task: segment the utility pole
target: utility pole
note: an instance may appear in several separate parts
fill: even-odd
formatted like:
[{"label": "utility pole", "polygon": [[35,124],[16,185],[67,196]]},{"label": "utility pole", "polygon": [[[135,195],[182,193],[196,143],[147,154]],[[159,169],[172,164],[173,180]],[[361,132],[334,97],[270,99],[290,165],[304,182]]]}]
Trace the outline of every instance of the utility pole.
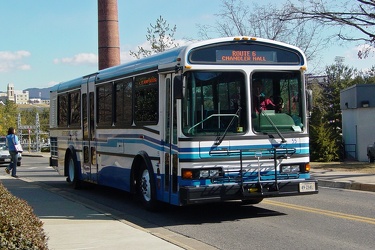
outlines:
[{"label": "utility pole", "polygon": [[35,131],[36,137],[36,151],[39,152],[40,152],[41,148],[40,143],[40,128],[39,113],[36,113],[36,122],[35,127],[36,127]]},{"label": "utility pole", "polygon": [[42,133],[40,127],[39,113],[36,113],[35,120],[35,125],[22,125],[21,120],[21,115],[19,112],[17,122],[18,130],[18,134],[20,139],[21,145],[23,141],[23,135],[27,135],[22,132],[26,130],[28,131],[28,135],[29,153],[31,150],[31,131],[33,131],[35,136],[35,148],[37,152],[40,152],[41,150],[41,145],[40,136]]},{"label": "utility pole", "polygon": [[21,115],[22,114],[18,113],[17,124],[18,132],[17,130],[18,134],[18,137],[21,144],[22,144],[22,130],[20,129],[21,125]]}]

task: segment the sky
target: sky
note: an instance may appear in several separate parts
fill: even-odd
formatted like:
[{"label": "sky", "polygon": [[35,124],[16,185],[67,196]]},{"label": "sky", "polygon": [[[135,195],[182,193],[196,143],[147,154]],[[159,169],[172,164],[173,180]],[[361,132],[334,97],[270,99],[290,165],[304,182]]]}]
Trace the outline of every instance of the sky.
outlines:
[{"label": "sky", "polygon": [[[23,90],[29,88],[47,88],[58,83],[96,72],[98,67],[97,59],[98,55],[97,0],[0,0],[0,91],[6,91],[6,86],[10,83],[14,84],[16,90]],[[119,32],[120,36],[121,64],[134,59],[129,54],[129,50],[136,51],[138,46],[145,46],[147,29],[161,16],[172,26],[177,25],[177,31],[174,38],[181,43],[187,38],[199,39],[198,24],[213,25],[218,20],[216,14],[222,10],[222,0],[191,0],[187,1],[165,0],[118,0]],[[327,48],[322,57],[321,65],[332,65],[336,56],[344,57],[344,63],[357,69],[368,68],[375,64],[375,56],[362,60],[357,58],[358,49],[356,43],[345,46],[332,46]],[[251,0],[244,1],[251,6]]]}]

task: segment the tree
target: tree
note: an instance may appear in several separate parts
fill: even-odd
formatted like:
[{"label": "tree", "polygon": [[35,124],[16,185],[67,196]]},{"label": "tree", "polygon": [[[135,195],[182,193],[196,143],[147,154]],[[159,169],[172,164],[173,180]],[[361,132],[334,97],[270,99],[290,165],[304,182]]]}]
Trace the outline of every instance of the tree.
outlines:
[{"label": "tree", "polygon": [[7,100],[5,105],[0,105],[0,134],[2,135],[6,135],[9,127],[13,127],[16,128],[17,122],[17,115],[18,117],[17,109],[17,105],[12,101]]},{"label": "tree", "polygon": [[309,87],[313,93],[313,102],[312,104],[313,108],[312,113],[309,124],[310,142],[310,155],[311,161],[330,161],[337,160],[339,157],[338,151],[336,147],[336,141],[335,134],[328,122],[327,119],[328,110],[326,104],[324,104],[325,97],[324,92],[325,92],[324,88],[325,84],[320,82],[316,79],[310,82]]},{"label": "tree", "polygon": [[350,67],[341,63],[337,63],[326,67],[325,71],[327,78],[327,83],[324,87],[324,93],[325,99],[323,103],[326,107],[330,107],[331,116],[331,120],[335,120],[340,112],[340,91],[355,84],[354,80],[357,75],[357,70],[352,67]]},{"label": "tree", "polygon": [[358,58],[366,58],[375,47],[375,0],[352,0],[348,1],[336,0],[314,0],[304,1],[300,0],[297,4],[289,0],[286,6],[287,11],[284,15],[280,17],[280,21],[299,20],[304,20],[311,21],[315,23],[319,23],[325,26],[330,26],[337,27],[338,31],[336,35],[340,40],[347,41],[355,41],[360,42],[364,45],[363,48],[358,51]]},{"label": "tree", "polygon": [[174,35],[177,29],[176,25],[171,28],[170,27],[166,20],[164,20],[161,15],[156,21],[155,25],[150,24],[150,28],[147,28],[147,33],[146,38],[150,45],[151,49],[147,49],[143,47],[139,46],[137,52],[130,51],[130,55],[138,59],[152,55],[157,53],[162,52],[170,48],[177,47],[179,46],[178,43],[175,43]]},{"label": "tree", "polygon": [[340,105],[340,91],[355,84],[360,77],[356,69],[346,66],[339,62],[337,63],[326,67],[325,72],[326,76],[324,82],[311,82],[309,87],[313,90],[313,104],[314,108],[310,122],[310,135],[311,157],[312,161],[329,161],[338,160],[343,157],[342,146],[342,119]]},{"label": "tree", "polygon": [[316,80],[314,80],[309,84],[309,88],[313,91],[313,108],[312,113],[309,124],[310,142],[310,157],[311,161],[319,161],[324,162],[338,160],[340,155],[340,149],[341,137],[337,137],[337,134],[334,128],[328,121],[329,114],[330,108],[326,108],[331,105],[326,103],[325,88],[325,84],[320,82]]},{"label": "tree", "polygon": [[284,6],[279,7],[274,3],[266,5],[253,4],[252,7],[247,6],[242,0],[223,0],[221,12],[217,14],[218,20],[213,26],[205,25],[198,25],[201,38],[206,39],[211,38],[211,34],[222,36],[252,36],[265,38],[280,41],[294,45],[302,49],[305,53],[308,60],[312,60],[316,56],[319,51],[323,49],[328,41],[324,40],[321,36],[321,27],[319,24],[308,22],[302,19],[281,20],[279,16],[284,16],[288,13],[288,9]]},{"label": "tree", "polygon": [[337,135],[330,125],[322,119],[319,119],[319,113],[314,112],[312,118],[314,120],[314,123],[310,124],[310,155],[311,161],[329,162],[332,161],[339,160],[340,156],[340,147],[338,147],[337,142],[341,143],[340,138],[337,138]]},{"label": "tree", "polygon": [[373,65],[370,69],[364,70],[359,72],[357,77],[354,80],[356,84],[375,84],[375,65]]}]

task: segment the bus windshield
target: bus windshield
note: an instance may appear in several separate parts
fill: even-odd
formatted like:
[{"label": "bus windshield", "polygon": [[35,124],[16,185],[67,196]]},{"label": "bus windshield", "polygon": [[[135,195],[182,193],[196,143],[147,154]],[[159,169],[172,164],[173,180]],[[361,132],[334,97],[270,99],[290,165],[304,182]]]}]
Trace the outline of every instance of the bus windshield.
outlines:
[{"label": "bus windshield", "polygon": [[279,133],[300,132],[304,129],[303,120],[303,111],[301,99],[301,75],[299,71],[293,72],[256,72],[251,75],[250,95],[246,95],[245,78],[245,74],[238,72],[217,72],[195,71],[187,73],[186,89],[183,107],[183,132],[189,136],[219,135],[225,131],[227,135],[245,133],[249,127],[247,107],[247,96],[251,96],[251,101],[250,99],[252,128],[255,133]]},{"label": "bus windshield", "polygon": [[246,131],[248,127],[246,116],[246,101],[245,74],[238,72],[218,72],[196,71],[187,73],[186,89],[183,108],[183,132],[187,135],[191,136],[212,135],[216,135],[226,131],[227,135],[241,133]]},{"label": "bus windshield", "polygon": [[301,75],[299,71],[294,72],[257,72],[252,74],[251,88],[252,94],[252,127],[255,132],[267,133],[270,132],[301,132],[303,129],[303,111],[301,98]]}]

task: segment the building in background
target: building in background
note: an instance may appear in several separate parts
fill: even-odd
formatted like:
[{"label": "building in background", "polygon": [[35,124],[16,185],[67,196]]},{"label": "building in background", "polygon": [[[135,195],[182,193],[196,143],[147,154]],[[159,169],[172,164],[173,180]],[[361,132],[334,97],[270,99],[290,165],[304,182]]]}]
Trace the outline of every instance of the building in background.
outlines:
[{"label": "building in background", "polygon": [[7,100],[9,100],[13,101],[17,104],[28,104],[29,102],[29,93],[30,92],[26,91],[15,90],[14,85],[15,84],[8,84],[7,87]]},{"label": "building in background", "polygon": [[374,131],[375,127],[375,84],[357,84],[345,89],[340,92],[340,106],[342,113],[342,129],[346,158],[351,158],[360,161],[367,161],[367,146],[375,142],[375,135]]},{"label": "building in background", "polygon": [[8,101],[6,100],[13,101],[17,104],[32,104],[41,103],[50,105],[49,104],[49,100],[44,100],[40,99],[36,100],[35,99],[31,100],[30,99],[29,91],[23,90],[17,90],[14,88],[14,84],[10,83],[7,85],[7,89],[6,92],[0,92],[0,104],[4,104]]},{"label": "building in background", "polygon": [[0,105],[5,105],[7,98],[7,93],[1,92],[0,93]]}]

